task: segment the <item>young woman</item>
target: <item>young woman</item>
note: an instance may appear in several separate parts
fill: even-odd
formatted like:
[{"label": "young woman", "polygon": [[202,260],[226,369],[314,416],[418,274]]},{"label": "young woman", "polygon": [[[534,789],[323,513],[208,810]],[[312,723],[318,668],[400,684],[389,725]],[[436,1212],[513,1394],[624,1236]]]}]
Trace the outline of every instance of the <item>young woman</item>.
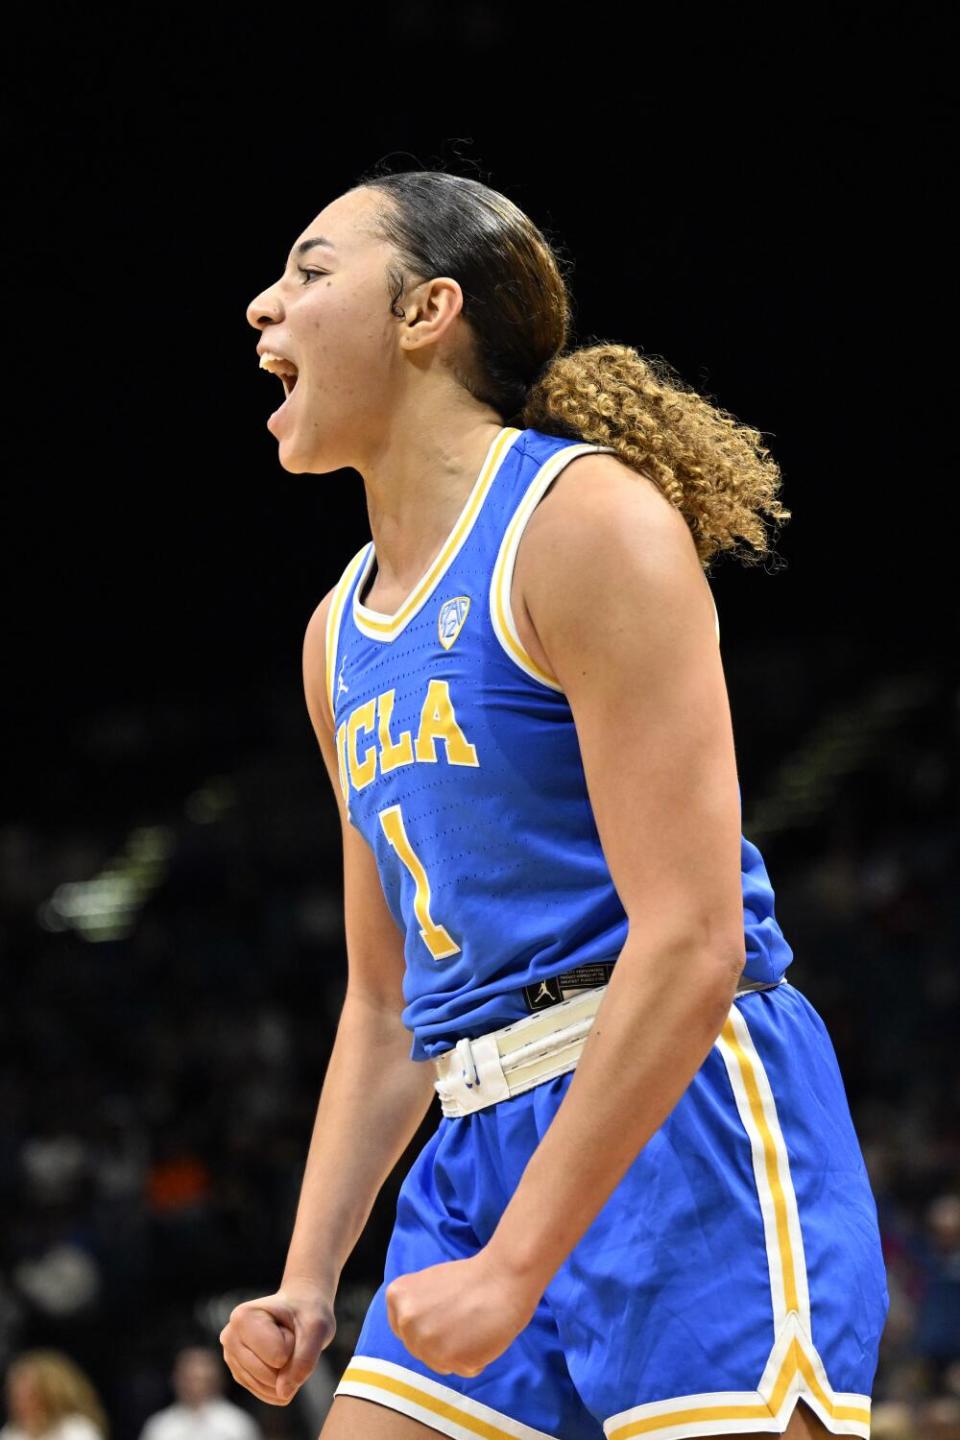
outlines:
[{"label": "young woman", "polygon": [[372,534],[308,621],[303,652],[306,701],[341,811],[348,980],[280,1290],[235,1308],[220,1338],[233,1376],[264,1401],[288,1403],[333,1335],[335,1288],[381,1186],[439,1094],[439,1125],[403,1181],[386,1267],[322,1433],[323,1440],[411,1440],[438,1432],[465,1440],[628,1440],[628,1436],[869,1435],[870,1391],[888,1302],[874,1204],[832,1047],[819,1015],[783,975],[791,959],[760,852],[742,836],[733,735],[706,566],[745,537],[755,560],[768,551],[764,516],[783,522],[778,473],[759,436],[623,344],[567,350],[572,303],[556,256],[539,230],[506,197],[475,181],[437,172],[373,174],[330,203],[297,239],[283,275],[249,305],[262,365],[281,375],[288,398],[267,420],[287,472],[325,474],[351,466],[363,475]]},{"label": "young woman", "polygon": [[99,1397],[91,1381],[69,1356],[55,1349],[34,1349],[21,1352],[10,1363],[5,1378],[8,1419],[0,1430],[0,1440],[108,1440],[109,1424]]}]

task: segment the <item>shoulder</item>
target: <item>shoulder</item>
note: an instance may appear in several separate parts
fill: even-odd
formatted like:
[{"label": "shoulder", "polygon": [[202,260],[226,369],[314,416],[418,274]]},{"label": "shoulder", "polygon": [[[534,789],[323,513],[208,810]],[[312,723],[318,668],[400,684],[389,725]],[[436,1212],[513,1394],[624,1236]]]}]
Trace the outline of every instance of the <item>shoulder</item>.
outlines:
[{"label": "shoulder", "polygon": [[140,1440],[161,1440],[162,1435],[176,1428],[178,1405],[171,1405],[153,1413],[145,1422],[140,1433]]},{"label": "shoulder", "polygon": [[322,656],[331,613],[334,609],[342,610],[351,581],[356,574],[367,548],[366,544],[352,557],[335,583],[327,592],[315,607],[308,620],[305,633],[305,644]]},{"label": "shoulder", "polygon": [[305,643],[318,648],[322,652],[331,611],[341,612],[351,585],[368,550],[369,542],[362,546],[350,559],[335,583],[317,604],[310,616],[306,626]]},{"label": "shoulder", "polygon": [[612,454],[591,452],[573,458],[555,478],[531,516],[526,529],[533,542],[529,549],[557,548],[571,554],[618,541],[629,546],[642,536],[649,546],[679,547],[696,557],[696,549],[687,522],[650,476],[632,468]]},{"label": "shoulder", "polygon": [[103,1440],[103,1435],[101,1431],[89,1417],[79,1414],[64,1416],[55,1431],[56,1440]]},{"label": "shoulder", "polygon": [[327,641],[326,637],[331,606],[337,587],[333,587],[316,606],[306,624],[302,647],[302,675],[304,692],[307,708],[315,728],[322,722],[330,731],[334,729],[333,718],[331,714],[326,670]]},{"label": "shoulder", "polygon": [[[582,646],[595,647],[628,629],[634,636],[655,625],[665,640],[667,627],[703,624],[713,637],[716,611],[688,523],[652,480],[608,453],[588,453],[572,460],[560,473],[529,518],[517,556],[517,580],[520,597],[552,670],[566,689],[563,650],[574,656]],[[604,626],[595,623],[602,614]]]},{"label": "shoulder", "polygon": [[309,652],[313,659],[322,662],[325,651],[326,630],[331,607],[338,587],[334,586],[324,596],[315,607],[308,619],[304,635],[304,650]]},{"label": "shoulder", "polygon": [[219,1425],[223,1428],[224,1433],[232,1434],[244,1440],[259,1434],[259,1428],[250,1414],[240,1406],[222,1397],[211,1402],[211,1413],[215,1415]]},{"label": "shoulder", "polygon": [[330,699],[331,693],[330,676],[327,661],[336,649],[339,625],[348,592],[368,548],[365,543],[351,558],[337,581],[317,604],[307,621],[303,641],[303,675],[309,703],[312,697],[319,697],[329,724],[332,726]]}]

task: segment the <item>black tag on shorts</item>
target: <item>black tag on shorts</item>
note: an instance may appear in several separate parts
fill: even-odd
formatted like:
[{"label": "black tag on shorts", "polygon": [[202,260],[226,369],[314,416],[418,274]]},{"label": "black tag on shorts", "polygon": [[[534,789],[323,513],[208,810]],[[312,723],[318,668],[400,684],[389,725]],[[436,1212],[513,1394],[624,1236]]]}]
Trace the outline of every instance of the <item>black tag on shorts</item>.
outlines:
[{"label": "black tag on shorts", "polygon": [[585,964],[556,976],[523,987],[523,992],[528,1011],[533,1012],[542,1010],[572,997],[582,991],[599,987],[607,983],[613,970],[615,961]]}]

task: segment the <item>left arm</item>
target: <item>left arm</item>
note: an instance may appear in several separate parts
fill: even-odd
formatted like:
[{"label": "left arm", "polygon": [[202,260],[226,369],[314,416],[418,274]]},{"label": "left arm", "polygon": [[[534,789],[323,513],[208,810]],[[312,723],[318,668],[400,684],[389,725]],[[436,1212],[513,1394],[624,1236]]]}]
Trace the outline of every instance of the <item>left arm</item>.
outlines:
[{"label": "left arm", "polygon": [[686,522],[659,492],[612,457],[592,456],[571,463],[567,491],[541,501],[542,520],[526,572],[526,600],[536,634],[567,697],[576,724],[590,799],[607,864],[629,921],[628,934],[565,1096],[487,1247],[509,1270],[528,1276],[538,1295],[588,1227],[637,1155],[673,1109],[707,1056],[726,1018],[745,960],[740,847],[740,811],[732,727],[709,590]]},{"label": "left arm", "polygon": [[[572,710],[594,817],[610,873],[628,918],[628,934],[565,1095],[486,1248],[470,1261],[430,1268],[424,1277],[478,1262],[477,1276],[512,1294],[501,1310],[513,1315],[514,1334],[490,1336],[486,1359],[476,1323],[473,1346],[454,1344],[448,1313],[445,1340],[429,1354],[463,1363],[492,1360],[526,1324],[550,1279],[592,1222],[639,1152],[671,1112],[711,1050],[728,1013],[745,960],[740,858],[740,810],[731,717],[716,634],[713,602],[686,522],[655,486],[609,455],[586,455],[568,464],[535,511],[524,535],[524,600],[538,639]],[[394,1283],[392,1324],[409,1346],[418,1339],[418,1317],[405,1306],[405,1276]]]}]

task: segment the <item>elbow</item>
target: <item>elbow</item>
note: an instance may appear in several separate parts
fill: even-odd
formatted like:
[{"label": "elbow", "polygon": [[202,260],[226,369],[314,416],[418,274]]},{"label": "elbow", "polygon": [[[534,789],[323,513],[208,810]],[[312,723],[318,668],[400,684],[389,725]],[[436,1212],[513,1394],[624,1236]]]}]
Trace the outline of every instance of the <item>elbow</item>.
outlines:
[{"label": "elbow", "polygon": [[701,951],[698,979],[698,989],[705,1007],[711,1012],[719,1032],[735,998],[746,963],[745,939],[741,935],[739,943],[735,941],[725,946],[715,944]]},{"label": "elbow", "polygon": [[674,983],[680,976],[691,1016],[701,1017],[710,1026],[716,1019],[716,1032],[720,1030],[732,1004],[747,961],[745,934],[741,928],[734,936],[719,932],[717,927],[705,924],[693,932],[688,926],[675,928],[666,939],[662,934],[657,942],[641,927],[631,930],[627,948],[637,950],[641,966],[645,957],[664,978],[666,983]]},{"label": "elbow", "polygon": [[734,1000],[747,960],[744,934],[713,957],[711,965],[713,989],[716,997],[718,1008],[725,1016]]}]

